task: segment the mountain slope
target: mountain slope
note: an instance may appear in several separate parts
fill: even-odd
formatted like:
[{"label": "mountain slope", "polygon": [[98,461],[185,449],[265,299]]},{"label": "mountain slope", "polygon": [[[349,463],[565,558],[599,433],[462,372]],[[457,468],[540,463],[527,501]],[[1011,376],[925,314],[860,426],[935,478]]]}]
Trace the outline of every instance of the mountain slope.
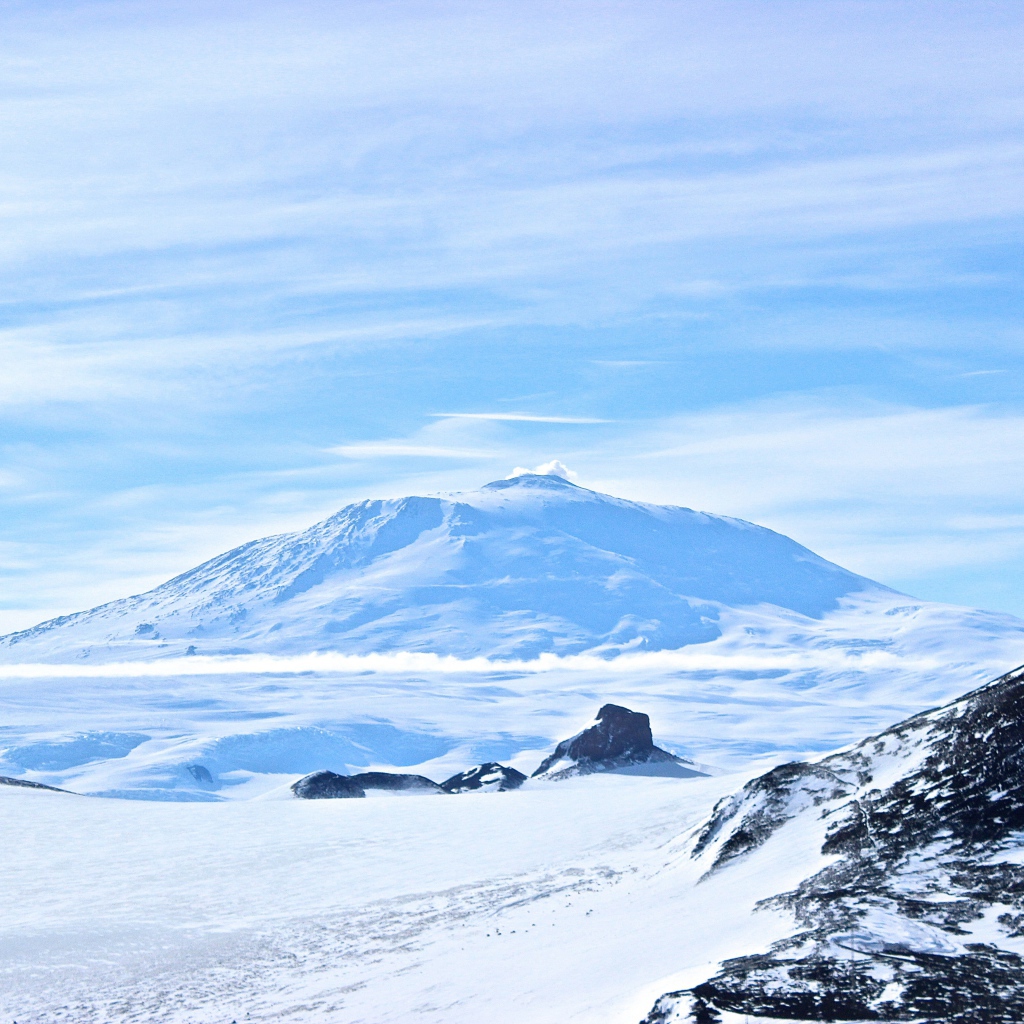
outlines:
[{"label": "mountain slope", "polygon": [[892,593],[819,557],[788,538],[742,521],[679,508],[630,502],[584,489],[557,477],[527,474],[450,497],[420,497],[355,503],[306,531],[253,541],[206,562],[151,591],[0,638],[0,661],[54,661],[88,657],[103,661],[201,653],[416,650],[464,656],[530,657],[546,651],[566,654],[595,648],[612,655],[626,649],[672,649],[717,638],[720,608],[768,604],[816,618],[834,608],[843,596],[866,591]]},{"label": "mountain slope", "polygon": [[647,1022],[717,1021],[721,1012],[756,1019],[922,1021],[1006,1024],[1024,1019],[1024,708],[1024,669],[1019,669],[945,707],[912,718],[821,762],[785,764],[747,784],[740,793],[721,802],[694,842],[691,854],[716,877],[742,860],[755,860],[766,877],[777,871],[780,857],[792,862],[819,851],[819,865],[796,888],[761,902],[765,910],[792,913],[795,926],[791,936],[723,963],[715,975],[697,988],[661,997]]}]

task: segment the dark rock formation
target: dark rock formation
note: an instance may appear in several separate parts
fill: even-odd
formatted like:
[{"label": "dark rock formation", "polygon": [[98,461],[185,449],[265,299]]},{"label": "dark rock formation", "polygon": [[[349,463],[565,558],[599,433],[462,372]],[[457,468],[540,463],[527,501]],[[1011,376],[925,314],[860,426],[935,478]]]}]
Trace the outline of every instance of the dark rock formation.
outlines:
[{"label": "dark rock formation", "polygon": [[501,792],[519,788],[526,779],[525,775],[513,768],[504,766],[494,762],[488,762],[456,774],[441,784],[441,788],[446,792],[454,794],[483,790]]},{"label": "dark rock formation", "polygon": [[9,777],[4,776],[0,776],[0,785],[45,790],[53,792],[68,793],[72,795],[79,795],[66,790],[36,782]]},{"label": "dark rock formation", "polygon": [[441,794],[445,792],[440,785],[421,775],[380,772],[367,772],[351,776],[351,780],[365,790],[375,790],[406,793],[410,795],[429,794]]},{"label": "dark rock formation", "polygon": [[187,770],[195,781],[204,784],[213,784],[214,780],[209,770],[205,766],[198,764],[187,766]]},{"label": "dark rock formation", "polygon": [[[821,852],[837,859],[792,890],[764,900],[760,906],[793,914],[795,933],[762,952],[722,962],[716,975],[694,989],[663,995],[647,1017],[647,1023],[713,1021],[724,1011],[756,1019],[923,1021],[950,1024],[1007,1024],[1024,1020],[1024,960],[1017,950],[1024,931],[1024,669],[1019,669],[947,706],[909,719],[845,752],[815,763],[784,765],[749,783],[738,794],[721,802],[695,843],[692,856],[706,860],[709,872],[727,871],[737,857],[757,856],[764,843],[794,820],[817,821]],[[984,919],[978,938],[971,929]]]},{"label": "dark rock formation", "polygon": [[559,743],[554,752],[543,761],[532,775],[558,779],[595,772],[622,771],[631,774],[652,774],[690,777],[706,774],[688,766],[686,761],[654,745],[649,716],[610,703],[600,709],[594,724],[573,737]]},{"label": "dark rock formation", "polygon": [[315,772],[300,779],[290,787],[297,798],[309,799],[364,798],[365,790],[350,777],[325,770]]}]

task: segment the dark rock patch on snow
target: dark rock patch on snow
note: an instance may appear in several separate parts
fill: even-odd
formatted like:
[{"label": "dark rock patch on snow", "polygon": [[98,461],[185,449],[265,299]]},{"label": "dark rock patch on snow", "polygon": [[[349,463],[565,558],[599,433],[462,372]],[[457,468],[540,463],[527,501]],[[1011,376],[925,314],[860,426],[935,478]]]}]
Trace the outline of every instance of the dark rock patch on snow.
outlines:
[{"label": "dark rock patch on snow", "polygon": [[29,788],[76,795],[70,791],[32,781],[3,776],[0,776],[0,785]]},{"label": "dark rock patch on snow", "polygon": [[457,794],[482,790],[500,792],[519,788],[526,779],[525,775],[513,768],[494,762],[488,762],[463,771],[442,782],[441,787],[447,793]]},{"label": "dark rock patch on snow", "polygon": [[798,817],[804,829],[815,822],[819,853],[836,858],[791,890],[762,901],[759,907],[792,914],[794,933],[762,952],[725,961],[704,985],[660,997],[646,1023],[716,1021],[724,1011],[752,1019],[922,1021],[949,1024],[1008,1024],[1024,1020],[1024,959],[1020,954],[1024,925],[1024,669],[1019,669],[947,706],[912,718],[848,750],[812,765],[793,764],[774,769],[718,805],[694,844],[692,856],[707,861],[709,872],[727,870],[738,857],[759,856],[762,847]]},{"label": "dark rock patch on snow", "polygon": [[429,794],[442,794],[446,792],[440,785],[421,775],[380,772],[368,772],[350,776],[351,780],[365,790],[374,790],[405,793],[410,795]]},{"label": "dark rock patch on snow", "polygon": [[558,779],[597,772],[624,771],[633,774],[670,774],[685,777],[705,774],[687,765],[685,760],[654,745],[649,715],[609,703],[601,708],[594,723],[575,736],[559,743],[554,752],[545,759],[532,775]]},{"label": "dark rock patch on snow", "polygon": [[697,841],[692,855],[700,856],[721,834],[727,823],[733,823],[727,836],[718,847],[712,870],[741,855],[757,848],[793,816],[792,807],[795,790],[812,800],[837,799],[852,793],[849,784],[826,766],[794,762],[779,766],[746,784],[740,793],[720,801]]},{"label": "dark rock patch on snow", "polygon": [[304,799],[364,798],[366,794],[362,787],[350,777],[337,774],[326,769],[308,775],[300,779],[290,787],[295,796]]}]

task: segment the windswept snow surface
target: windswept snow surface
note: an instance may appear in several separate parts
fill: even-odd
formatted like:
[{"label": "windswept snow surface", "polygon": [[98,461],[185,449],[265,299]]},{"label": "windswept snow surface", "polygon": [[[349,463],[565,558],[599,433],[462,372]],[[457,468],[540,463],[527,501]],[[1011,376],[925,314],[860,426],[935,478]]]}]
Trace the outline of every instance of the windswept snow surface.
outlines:
[{"label": "windswept snow surface", "polygon": [[770,879],[740,866],[726,881],[694,888],[698,870],[666,845],[707,816],[716,799],[743,781],[731,778],[684,780],[603,776],[557,783],[529,782],[517,792],[418,799],[311,801],[268,799],[225,805],[138,803],[0,788],[0,838],[4,851],[3,913],[0,917],[0,1019],[29,1024],[72,1020],[79,1024],[150,1020],[199,1024],[258,1021],[469,1024],[636,1023],[662,992],[706,975],[713,964],[756,936],[763,945],[785,933],[786,915],[750,914],[754,901],[806,876],[809,865],[784,860]]}]

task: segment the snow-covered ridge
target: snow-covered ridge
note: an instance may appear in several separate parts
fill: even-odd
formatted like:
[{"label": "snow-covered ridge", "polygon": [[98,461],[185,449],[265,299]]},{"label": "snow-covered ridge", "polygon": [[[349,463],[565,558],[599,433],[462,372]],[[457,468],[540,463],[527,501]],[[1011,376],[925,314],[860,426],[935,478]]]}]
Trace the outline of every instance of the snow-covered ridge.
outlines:
[{"label": "snow-covered ridge", "polygon": [[595,650],[608,658],[624,651],[672,649],[717,638],[722,608],[769,605],[814,618],[836,608],[843,596],[891,591],[824,560],[783,535],[745,522],[681,508],[627,501],[591,491],[557,477],[526,474],[463,494],[358,502],[305,531],[256,540],[222,554],[152,590],[0,638],[0,659],[8,663],[142,660],[189,654],[421,651],[469,657],[530,658],[547,651],[563,655]]}]

